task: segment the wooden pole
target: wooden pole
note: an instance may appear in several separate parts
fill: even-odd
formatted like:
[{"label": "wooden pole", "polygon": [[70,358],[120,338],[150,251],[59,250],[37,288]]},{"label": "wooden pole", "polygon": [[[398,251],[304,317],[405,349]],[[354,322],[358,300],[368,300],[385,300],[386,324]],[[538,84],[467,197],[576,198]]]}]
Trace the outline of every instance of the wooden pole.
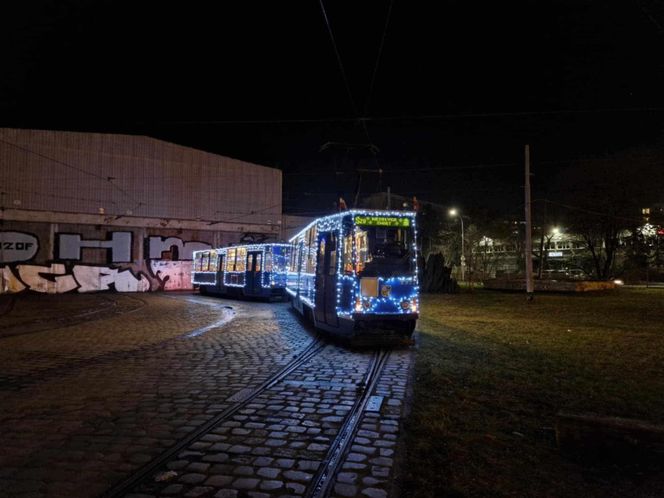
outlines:
[{"label": "wooden pole", "polygon": [[530,169],[530,149],[528,143],[525,146],[525,220],[526,224],[525,231],[525,255],[526,277],[526,291],[528,300],[532,300],[534,295],[533,267],[532,262],[532,230],[531,207]]}]

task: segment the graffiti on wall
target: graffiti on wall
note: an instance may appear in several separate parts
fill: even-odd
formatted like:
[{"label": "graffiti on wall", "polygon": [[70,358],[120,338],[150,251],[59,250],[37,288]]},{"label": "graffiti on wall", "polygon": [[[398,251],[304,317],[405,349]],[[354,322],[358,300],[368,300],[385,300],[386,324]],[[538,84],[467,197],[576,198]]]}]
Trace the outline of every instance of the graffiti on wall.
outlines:
[{"label": "graffiti on wall", "polygon": [[203,242],[191,241],[185,242],[177,237],[167,237],[151,236],[147,238],[148,254],[148,259],[152,260],[161,259],[164,252],[172,252],[175,247],[176,257],[170,257],[175,260],[192,260],[194,251],[210,249],[211,245]]},{"label": "graffiti on wall", "polygon": [[[132,232],[123,231],[111,232],[106,240],[83,239],[80,234],[56,233],[54,246],[55,260],[45,265],[24,264],[34,258],[39,248],[38,237],[32,234],[12,231],[0,231],[0,241],[6,249],[0,250],[0,293],[13,293],[28,290],[42,293],[89,292],[112,290],[120,292],[143,292],[159,290],[177,290],[192,289],[191,274],[193,251],[210,248],[211,244],[195,241],[184,241],[178,237],[149,237],[145,239],[146,258],[142,260],[132,260]],[[83,247],[105,251],[109,266],[80,264]],[[167,253],[168,259],[161,258]]]},{"label": "graffiti on wall", "polygon": [[131,262],[132,238],[132,232],[119,232],[111,232],[109,240],[83,240],[80,234],[58,233],[56,247],[56,260],[70,260],[81,261],[81,248],[93,248],[107,250],[107,258],[110,263],[126,263]]},{"label": "graffiti on wall", "polygon": [[0,263],[11,263],[29,261],[36,255],[39,248],[38,237],[28,233],[15,231],[0,231]]}]

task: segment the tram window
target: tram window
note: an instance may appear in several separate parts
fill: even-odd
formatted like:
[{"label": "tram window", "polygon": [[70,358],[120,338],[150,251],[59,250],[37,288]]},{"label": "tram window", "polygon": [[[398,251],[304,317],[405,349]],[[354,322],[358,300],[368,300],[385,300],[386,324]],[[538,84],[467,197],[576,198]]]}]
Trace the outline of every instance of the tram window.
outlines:
[{"label": "tram window", "polygon": [[345,273],[352,274],[353,269],[352,252],[352,242],[353,238],[351,233],[343,238],[343,256],[342,265]]},{"label": "tram window", "polygon": [[323,263],[325,255],[326,247],[326,236],[322,236],[319,243],[318,256],[318,261],[322,264],[317,264],[316,269],[317,274],[324,274],[324,267]]},{"label": "tram window", "polygon": [[216,251],[212,251],[210,252],[209,261],[209,271],[216,272],[218,268],[218,260],[217,253]]},{"label": "tram window", "polygon": [[207,252],[203,254],[201,260],[201,271],[208,271],[209,259],[209,253]]},{"label": "tram window", "polygon": [[[316,267],[316,246],[315,237],[312,241],[311,237],[307,237],[307,241],[304,246],[305,255],[306,259],[305,272],[310,274],[314,272]],[[313,235],[315,230],[311,229],[309,232],[309,235]]]},{"label": "tram window", "polygon": [[355,266],[357,274],[368,271],[373,275],[384,272],[397,274],[402,271],[410,271],[412,264],[412,259],[409,255],[410,251],[410,238],[413,233],[401,227],[355,227]]},{"label": "tram window", "polygon": [[255,255],[255,272],[260,272],[261,270],[262,260],[262,256],[260,253]]},{"label": "tram window", "polygon": [[226,267],[226,271],[234,271],[235,267],[236,249],[232,248],[234,249],[228,249],[227,254]]},{"label": "tram window", "polygon": [[271,253],[267,252],[266,254],[265,252],[265,264],[264,271],[268,272],[272,272],[273,260],[277,260],[275,259],[279,256],[275,253]]},{"label": "tram window", "polygon": [[368,232],[363,230],[359,229],[355,232],[356,252],[357,256],[356,267],[356,272],[361,272],[364,268],[366,264],[372,260],[372,257],[369,251]]},{"label": "tram window", "polygon": [[296,265],[297,265],[297,269],[296,271],[300,272],[301,270],[304,259],[306,257],[305,250],[305,246],[303,242],[301,242],[298,247],[298,257]]},{"label": "tram window", "polygon": [[331,234],[329,245],[330,245],[329,252],[329,264],[328,275],[335,275],[337,268],[337,241],[335,236]]},{"label": "tram window", "polygon": [[237,255],[236,260],[235,271],[240,272],[245,272],[247,265],[247,249],[244,247],[238,247],[237,250]]}]

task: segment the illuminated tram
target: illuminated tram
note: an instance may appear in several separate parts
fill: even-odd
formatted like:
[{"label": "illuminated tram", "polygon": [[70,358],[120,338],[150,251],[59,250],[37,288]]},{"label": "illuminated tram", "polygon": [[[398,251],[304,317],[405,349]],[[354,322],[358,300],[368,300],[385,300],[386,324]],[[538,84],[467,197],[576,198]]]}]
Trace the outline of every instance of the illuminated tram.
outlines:
[{"label": "illuminated tram", "polygon": [[417,274],[416,212],[397,211],[350,210],[315,220],[291,239],[292,248],[288,265],[286,292],[291,296],[293,307],[312,321],[316,327],[331,332],[350,335],[393,332],[410,336],[415,328],[419,306],[419,286]]},{"label": "illuminated tram", "polygon": [[284,290],[286,285],[287,271],[286,265],[290,259],[290,245],[282,243],[265,243],[259,244],[239,245],[209,250],[195,251],[193,255],[192,283],[198,286],[202,294],[210,293],[234,296],[240,296],[270,298],[285,297]]}]

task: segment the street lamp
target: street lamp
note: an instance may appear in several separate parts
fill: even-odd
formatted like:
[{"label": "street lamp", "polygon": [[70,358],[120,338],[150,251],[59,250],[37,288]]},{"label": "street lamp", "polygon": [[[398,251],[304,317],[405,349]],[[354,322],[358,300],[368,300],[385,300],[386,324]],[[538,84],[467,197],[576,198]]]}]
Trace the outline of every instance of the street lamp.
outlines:
[{"label": "street lamp", "polygon": [[460,259],[461,267],[461,281],[465,281],[465,262],[464,239],[464,232],[463,217],[459,214],[457,209],[453,208],[449,210],[449,215],[453,217],[457,217],[460,221],[461,227],[461,255]]}]

